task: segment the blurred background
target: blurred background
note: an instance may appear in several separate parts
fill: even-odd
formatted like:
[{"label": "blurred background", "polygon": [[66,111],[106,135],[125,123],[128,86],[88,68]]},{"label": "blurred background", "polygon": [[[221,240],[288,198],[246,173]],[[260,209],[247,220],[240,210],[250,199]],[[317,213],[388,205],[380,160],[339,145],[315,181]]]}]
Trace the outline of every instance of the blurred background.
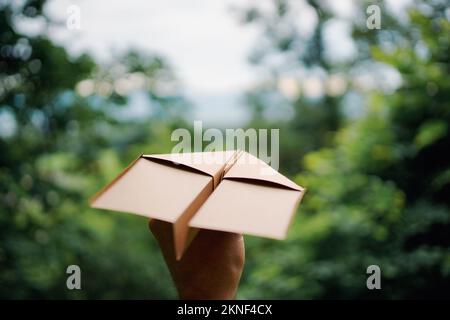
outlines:
[{"label": "blurred background", "polygon": [[[169,153],[174,145],[169,136],[176,127],[191,128],[195,119],[204,121],[204,128],[280,128],[280,170],[308,190],[285,242],[246,237],[246,265],[237,298],[311,299],[406,298],[450,298],[450,97],[449,58],[450,10],[447,1],[266,0],[260,1],[152,1],[0,0],[0,298],[102,299],[109,298],[177,298],[160,252],[142,217],[90,209],[87,200],[141,153]],[[82,273],[82,291],[66,289],[67,265],[80,265]],[[381,266],[381,290],[366,289],[366,268],[373,264]],[[369,29],[367,8],[374,3],[381,9],[381,29]]]}]

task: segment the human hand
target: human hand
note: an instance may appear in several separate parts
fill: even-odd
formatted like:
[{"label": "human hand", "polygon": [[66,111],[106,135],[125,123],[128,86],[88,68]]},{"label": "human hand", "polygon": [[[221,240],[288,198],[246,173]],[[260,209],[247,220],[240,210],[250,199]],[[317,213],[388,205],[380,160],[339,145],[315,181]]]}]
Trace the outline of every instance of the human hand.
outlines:
[{"label": "human hand", "polygon": [[243,236],[239,234],[201,229],[188,248],[181,260],[176,261],[173,242],[172,225],[169,223],[154,219],[149,222],[149,228],[157,240],[161,248],[165,260],[176,286],[180,299],[231,299],[235,298],[236,293],[240,278],[243,270],[245,258],[245,252]]}]

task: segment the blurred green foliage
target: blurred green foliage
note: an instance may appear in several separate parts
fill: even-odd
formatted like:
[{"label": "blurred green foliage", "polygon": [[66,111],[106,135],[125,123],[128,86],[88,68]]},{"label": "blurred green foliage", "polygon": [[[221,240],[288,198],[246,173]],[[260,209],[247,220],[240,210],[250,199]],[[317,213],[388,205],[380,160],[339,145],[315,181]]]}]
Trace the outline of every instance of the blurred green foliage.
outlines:
[{"label": "blurred green foliage", "polygon": [[[408,12],[408,22],[399,21],[383,7],[382,30],[367,30],[364,19],[355,18],[352,25],[352,35],[358,50],[357,56],[346,62],[338,62],[328,59],[324,50],[323,30],[333,15],[321,1],[306,1],[318,16],[318,22],[310,36],[300,35],[296,30],[291,1],[275,0],[271,10],[262,12],[256,7],[241,11],[243,22],[257,25],[263,32],[265,47],[258,47],[251,61],[268,71],[269,79],[246,96],[252,114],[251,127],[280,128],[281,170],[308,189],[286,242],[247,237],[246,265],[238,298],[425,298],[450,296],[450,142],[449,16],[445,1],[417,2]],[[43,0],[0,3],[0,118],[9,119],[10,127],[0,128],[0,298],[175,298],[175,292],[159,251],[142,218],[89,209],[88,198],[110,180],[141,152],[154,153],[171,151],[170,133],[175,128],[188,126],[182,114],[189,112],[189,104],[180,96],[176,79],[163,57],[132,51],[117,57],[110,65],[100,65],[87,55],[73,57],[44,36],[29,37],[18,33],[14,27],[14,18],[22,15],[34,20],[43,16]],[[279,80],[286,71],[318,72],[326,77],[337,74],[352,75],[362,68],[377,69],[379,65],[388,66],[401,74],[401,84],[393,90],[358,90],[358,83],[347,86],[344,91],[312,99],[301,95],[286,101],[280,98]],[[137,117],[129,114],[130,97],[119,81],[132,77],[142,83],[152,113]],[[82,291],[69,291],[66,287],[66,267],[72,264],[80,265],[82,272]],[[369,291],[366,287],[366,267],[372,264],[380,265],[382,272],[382,290]],[[360,97],[362,113],[355,117],[346,115],[345,109],[355,95]],[[267,63],[272,53],[286,61],[275,68]],[[280,118],[271,115],[282,113],[284,106],[291,112],[288,117]],[[364,18],[367,3],[361,2],[357,11]],[[281,101],[279,109],[272,110]]]},{"label": "blurred green foliage", "polygon": [[[156,245],[149,234],[146,223],[137,217],[119,214],[107,214],[89,208],[88,200],[98,190],[115,176],[123,167],[144,150],[149,153],[170,150],[170,131],[182,125],[179,109],[185,109],[185,102],[177,95],[162,95],[157,86],[168,85],[175,81],[163,59],[155,56],[142,56],[134,51],[119,57],[114,65],[99,66],[89,56],[69,57],[66,51],[42,37],[26,37],[16,32],[12,21],[15,16],[29,13],[34,19],[42,15],[42,1],[28,1],[23,4],[2,4],[0,14],[2,54],[0,69],[2,85],[0,108],[0,116],[12,118],[15,128],[9,133],[4,131],[0,141],[0,244],[0,298],[129,298],[174,297],[175,292]],[[152,117],[123,120],[116,116],[127,105],[127,97],[106,90],[113,82],[138,74],[145,80],[148,98],[154,110]],[[66,267],[72,264],[81,265],[83,291],[69,291],[66,287]],[[93,79],[94,94],[84,97],[75,91],[76,84],[85,79]]]},{"label": "blurred green foliage", "polygon": [[[308,189],[287,241],[282,244],[253,239],[248,243],[247,258],[248,263],[240,296],[244,298],[380,298],[450,298],[450,178],[450,136],[448,130],[450,123],[449,34],[450,22],[444,1],[419,2],[408,11],[409,21],[406,28],[383,10],[383,28],[378,31],[366,30],[364,21],[353,24],[353,38],[358,46],[358,56],[346,65],[332,65],[323,58],[321,45],[311,46],[318,49],[312,61],[304,56],[299,57],[304,69],[319,68],[328,75],[341,70],[349,74],[358,67],[358,63],[386,64],[401,74],[401,85],[392,93],[374,90],[364,94],[366,107],[362,116],[348,119],[342,116],[342,97],[327,95],[315,101],[309,101],[301,97],[293,101],[295,117],[283,124],[292,134],[282,137],[298,147],[289,149],[301,170],[295,180]],[[260,15],[262,24],[279,19],[280,28],[294,21],[287,15],[291,1],[276,1],[272,15]],[[382,271],[382,290],[369,291],[366,287],[366,267],[372,264],[379,265]],[[332,16],[319,1],[309,1],[316,9],[322,21],[309,41],[316,42],[322,27]],[[277,39],[272,40],[273,45],[267,52],[279,51],[288,57],[299,49],[277,48]],[[281,149],[281,163],[285,164],[285,150]],[[359,12],[363,13],[367,3],[362,3]],[[263,126],[271,122],[270,118],[261,121]]]}]

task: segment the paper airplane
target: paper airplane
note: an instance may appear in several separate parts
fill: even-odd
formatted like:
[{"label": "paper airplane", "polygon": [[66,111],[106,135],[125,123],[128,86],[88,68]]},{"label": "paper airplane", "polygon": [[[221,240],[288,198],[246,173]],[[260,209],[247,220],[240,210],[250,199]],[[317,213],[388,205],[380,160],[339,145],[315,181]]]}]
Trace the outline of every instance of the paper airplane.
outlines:
[{"label": "paper airplane", "polygon": [[91,202],[92,207],[136,214],[172,223],[176,258],[180,259],[200,228],[239,233],[278,239],[285,238],[288,227],[305,190],[251,154],[239,150],[235,151],[188,153],[179,154],[141,155],[110,183],[95,195]]}]

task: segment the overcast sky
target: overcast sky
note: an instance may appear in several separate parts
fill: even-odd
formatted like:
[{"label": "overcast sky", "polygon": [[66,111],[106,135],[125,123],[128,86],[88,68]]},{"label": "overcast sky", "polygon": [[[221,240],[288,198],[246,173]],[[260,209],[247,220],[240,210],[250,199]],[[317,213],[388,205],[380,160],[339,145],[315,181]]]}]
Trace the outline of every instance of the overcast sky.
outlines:
[{"label": "overcast sky", "polygon": [[[50,37],[58,43],[62,44],[73,54],[88,52],[101,62],[107,60],[113,52],[136,48],[158,53],[166,57],[183,85],[184,93],[196,106],[193,117],[202,120],[211,125],[220,124],[239,124],[245,121],[246,114],[241,101],[241,94],[257,83],[258,75],[247,61],[250,52],[257,44],[259,31],[253,26],[239,24],[237,17],[230,9],[234,7],[245,7],[249,2],[262,7],[272,4],[272,0],[188,0],[174,0],[154,1],[132,0],[51,0],[45,9],[52,18],[65,22],[68,16],[67,9],[72,5],[77,5],[81,11],[81,30],[69,30],[64,26],[51,29]],[[345,34],[350,28],[338,21],[331,21],[329,34],[324,37],[333,48],[333,55],[345,57],[351,55],[354,49],[349,37]],[[302,1],[295,1],[297,11],[293,12],[298,18],[299,29],[312,32],[316,18],[313,10]],[[351,17],[353,8],[351,0],[328,1],[338,17]],[[406,2],[410,0],[393,0],[394,6],[401,7],[397,4]],[[38,29],[28,25],[28,30]]]},{"label": "overcast sky", "polygon": [[81,29],[72,31],[65,28],[53,29],[51,33],[52,38],[66,47],[71,53],[90,52],[100,61],[110,58],[112,52],[135,48],[158,53],[167,58],[182,83],[185,93],[196,105],[197,117],[204,117],[213,123],[215,117],[222,122],[235,122],[245,116],[239,102],[240,94],[254,83],[255,77],[246,61],[251,49],[255,45],[256,35],[254,28],[241,26],[229,9],[236,4],[243,4],[242,0],[223,0],[219,1],[203,0],[166,0],[162,1],[122,0],[52,0],[47,7],[47,12],[56,19],[63,20],[68,16],[67,9],[73,3],[81,8]]},{"label": "overcast sky", "polygon": [[219,1],[203,0],[166,0],[162,1],[122,0],[97,0],[93,1],[79,0],[52,0],[47,10],[53,17],[67,16],[66,11],[70,4],[76,4],[81,8],[81,31],[70,31],[63,29],[53,33],[52,37],[65,43],[72,52],[88,51],[100,58],[108,58],[112,50],[136,47],[159,53],[167,57],[189,90],[199,91],[203,93],[239,89],[253,81],[245,61],[250,49],[255,44],[255,32],[249,27],[242,27],[230,12],[229,7],[243,0],[223,0]]}]

